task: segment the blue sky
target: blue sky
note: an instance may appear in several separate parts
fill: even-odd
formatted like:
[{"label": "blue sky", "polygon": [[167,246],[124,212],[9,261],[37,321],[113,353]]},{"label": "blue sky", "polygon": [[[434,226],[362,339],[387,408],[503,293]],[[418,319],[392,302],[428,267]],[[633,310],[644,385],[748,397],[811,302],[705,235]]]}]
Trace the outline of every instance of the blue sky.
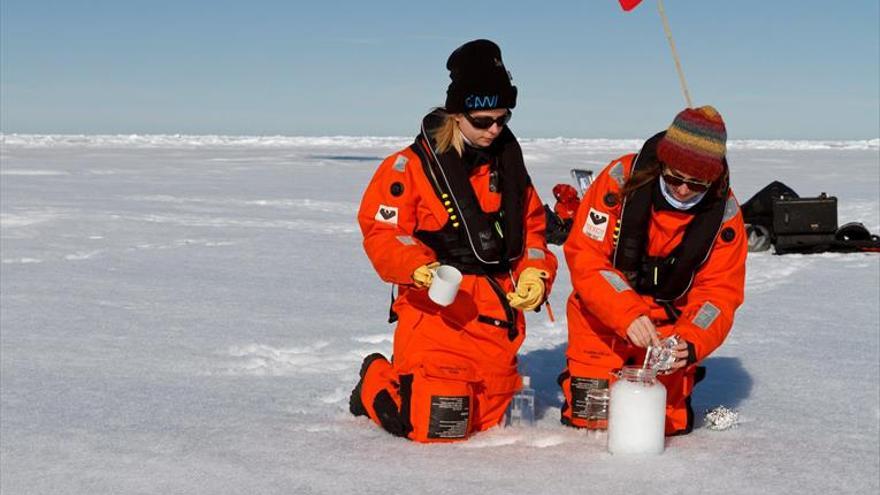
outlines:
[{"label": "blue sky", "polygon": [[[522,137],[643,137],[666,126],[685,105],[654,0],[645,0],[634,12],[624,13],[615,0],[414,2],[410,1],[97,1],[2,0],[0,50],[0,128],[6,133],[134,133],[350,135],[413,135],[424,112],[443,103],[449,78],[444,64],[449,53],[464,41],[484,37],[498,42],[520,93],[511,128]],[[714,104],[725,118],[731,138],[864,139],[880,136],[880,2],[876,0],[665,0],[665,6],[695,105]]]}]

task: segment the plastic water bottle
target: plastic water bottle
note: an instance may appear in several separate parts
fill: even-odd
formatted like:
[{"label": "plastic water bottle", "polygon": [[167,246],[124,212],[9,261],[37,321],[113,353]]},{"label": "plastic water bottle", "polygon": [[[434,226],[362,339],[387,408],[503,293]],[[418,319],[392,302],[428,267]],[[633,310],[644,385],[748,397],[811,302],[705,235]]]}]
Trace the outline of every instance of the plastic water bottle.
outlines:
[{"label": "plastic water bottle", "polygon": [[522,382],[523,386],[519,391],[515,393],[511,401],[508,411],[506,425],[509,426],[534,426],[535,422],[535,413],[534,404],[535,392],[530,386],[530,376],[522,376]]}]

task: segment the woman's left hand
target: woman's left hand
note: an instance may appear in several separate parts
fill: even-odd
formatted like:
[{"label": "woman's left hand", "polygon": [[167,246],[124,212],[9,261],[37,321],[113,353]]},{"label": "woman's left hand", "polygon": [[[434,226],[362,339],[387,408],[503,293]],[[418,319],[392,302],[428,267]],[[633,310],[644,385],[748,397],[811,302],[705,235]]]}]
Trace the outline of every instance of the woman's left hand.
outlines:
[{"label": "woman's left hand", "polygon": [[514,292],[507,293],[506,297],[511,307],[524,311],[531,311],[537,308],[544,300],[545,285],[543,280],[549,278],[549,273],[544,270],[540,270],[533,267],[527,267],[522,272],[516,285]]},{"label": "woman's left hand", "polygon": [[667,374],[671,374],[688,365],[688,357],[689,353],[688,348],[688,342],[681,340],[672,348],[675,360],[671,365],[664,373]]}]

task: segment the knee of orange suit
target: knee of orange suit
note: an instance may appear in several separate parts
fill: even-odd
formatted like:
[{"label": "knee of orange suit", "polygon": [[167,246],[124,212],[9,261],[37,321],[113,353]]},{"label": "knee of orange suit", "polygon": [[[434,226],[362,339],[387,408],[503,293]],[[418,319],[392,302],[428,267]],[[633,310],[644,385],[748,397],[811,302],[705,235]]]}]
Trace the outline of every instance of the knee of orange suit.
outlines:
[{"label": "knee of orange suit", "polygon": [[481,426],[476,392],[479,387],[474,370],[468,363],[446,356],[437,356],[412,371],[412,385],[405,403],[412,428],[409,438],[421,442],[447,442],[463,440],[467,438]]},{"label": "knee of orange suit", "polygon": [[472,384],[465,380],[452,379],[432,371],[426,372],[424,367],[418,367],[410,373],[398,374],[386,363],[373,364],[366,372],[362,389],[362,398],[369,417],[377,424],[390,433],[418,442],[430,443],[457,441],[467,439],[480,423],[475,418],[476,407]]},{"label": "knee of orange suit", "polygon": [[366,411],[371,420],[393,435],[405,437],[411,430],[406,417],[400,413],[402,402],[401,395],[406,393],[407,381],[401,377],[397,376],[389,362],[385,358],[374,360],[364,372],[361,387],[361,400]]}]

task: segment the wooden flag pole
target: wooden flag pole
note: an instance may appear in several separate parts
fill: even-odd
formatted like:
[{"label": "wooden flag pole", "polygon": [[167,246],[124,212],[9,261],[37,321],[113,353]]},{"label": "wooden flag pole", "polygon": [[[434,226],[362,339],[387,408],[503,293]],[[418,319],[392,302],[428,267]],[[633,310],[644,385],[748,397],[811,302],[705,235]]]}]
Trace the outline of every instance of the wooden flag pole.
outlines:
[{"label": "wooden flag pole", "polygon": [[674,60],[677,72],[679,77],[682,90],[688,107],[692,108],[693,106],[687,86],[679,58],[677,53],[663,5],[662,0],[658,0],[658,9],[663,23],[664,29]]}]

